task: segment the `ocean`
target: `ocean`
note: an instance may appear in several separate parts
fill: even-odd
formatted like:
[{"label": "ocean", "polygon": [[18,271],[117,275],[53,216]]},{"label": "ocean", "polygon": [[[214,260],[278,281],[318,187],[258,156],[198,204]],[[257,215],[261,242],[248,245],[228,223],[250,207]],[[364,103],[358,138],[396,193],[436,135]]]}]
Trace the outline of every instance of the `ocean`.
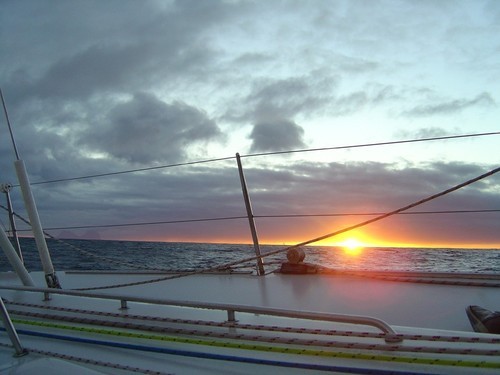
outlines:
[{"label": "ocean", "polygon": [[[55,270],[123,270],[127,269],[168,270],[195,270],[215,267],[254,256],[253,245],[243,244],[181,243],[99,240],[58,240],[48,239],[48,244]],[[306,255],[305,262],[340,270],[369,270],[392,271],[489,273],[500,274],[500,249],[492,250],[469,249],[389,248],[367,247],[354,254],[349,253],[338,247],[306,246],[304,250]],[[21,238],[20,241],[25,265],[29,271],[42,270],[33,238]],[[286,260],[286,252],[264,258],[266,273],[278,268],[282,262]],[[261,245],[261,254],[285,248],[285,246],[269,245]],[[12,270],[3,252],[0,256],[0,271]],[[246,263],[246,269],[255,268],[255,262]]]}]

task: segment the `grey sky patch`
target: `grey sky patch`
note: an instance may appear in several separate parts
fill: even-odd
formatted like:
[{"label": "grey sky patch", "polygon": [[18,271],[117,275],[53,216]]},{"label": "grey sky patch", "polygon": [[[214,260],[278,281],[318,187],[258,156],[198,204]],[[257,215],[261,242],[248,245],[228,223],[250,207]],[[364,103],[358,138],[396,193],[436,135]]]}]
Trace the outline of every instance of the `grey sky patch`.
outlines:
[{"label": "grey sky patch", "polygon": [[333,57],[332,62],[335,68],[340,72],[344,73],[363,74],[368,73],[372,73],[380,67],[380,63],[376,61],[367,59],[350,56],[335,54]]},{"label": "grey sky patch", "polygon": [[[332,93],[327,90],[329,85],[332,90],[335,86],[335,81],[330,78],[324,78],[324,80],[315,80],[310,75],[309,77],[291,78],[281,80],[268,83],[260,87],[256,87],[254,92],[248,98],[251,103],[255,103],[252,115],[256,120],[266,120],[276,118],[289,118],[301,113],[311,113],[324,106]],[[318,86],[321,86],[321,90],[317,90]],[[317,93],[322,92],[322,94]]]},{"label": "grey sky patch", "polygon": [[413,139],[411,138],[419,139],[423,139],[430,138],[447,136],[452,135],[459,132],[451,132],[442,128],[436,127],[427,127],[425,128],[421,128],[410,131],[406,130],[401,131],[397,132],[398,138],[402,138]]},{"label": "grey sky patch", "polygon": [[305,117],[324,110],[329,104],[337,83],[337,79],[325,72],[315,75],[315,72],[310,72],[308,76],[279,79],[262,79],[254,81],[250,91],[246,96],[237,99],[236,105],[230,107],[222,117],[226,120],[244,123],[253,123],[279,121],[283,119],[293,119],[298,115]]},{"label": "grey sky patch", "polygon": [[303,140],[304,130],[300,126],[293,122],[288,120],[276,120],[278,121],[262,122],[255,124],[250,135],[252,141],[251,152],[274,151],[295,149],[306,147]]},{"label": "grey sky patch", "polygon": [[[12,27],[22,32],[16,35],[18,44],[43,43],[49,38],[46,49],[26,50],[16,63],[6,65],[4,87],[14,97],[18,97],[17,93],[39,98],[55,97],[80,100],[95,93],[130,93],[146,85],[150,88],[166,77],[195,74],[200,70],[206,69],[214,54],[204,33],[218,21],[229,15],[233,6],[219,2],[175,2],[161,6],[152,2],[144,2],[140,5],[133,1],[121,1],[114,4],[103,4],[97,21],[89,15],[94,13],[95,3],[56,4],[52,7],[40,7],[37,19],[50,19],[56,14],[61,15],[57,20],[58,29],[65,31],[57,33],[48,21],[33,24],[25,22],[27,8],[19,7],[12,17],[17,18],[17,23]],[[75,39],[67,39],[67,33],[73,34]]]},{"label": "grey sky patch", "polygon": [[403,98],[401,93],[397,91],[393,85],[376,85],[370,90],[371,94],[371,102],[376,105],[381,104],[386,104],[384,103],[400,100]]},{"label": "grey sky patch", "polygon": [[344,96],[338,97],[333,101],[331,107],[330,105],[330,110],[338,116],[349,114],[361,110],[368,104],[369,100],[368,95],[364,92],[354,92]]},{"label": "grey sky patch", "polygon": [[70,58],[58,62],[51,67],[43,78],[39,80],[29,92],[41,98],[48,97],[72,98],[87,97],[103,90],[108,92],[116,90],[128,80],[133,71],[140,71],[140,63],[147,47],[138,45],[125,48],[121,47],[103,45],[101,46],[94,46],[75,55]]},{"label": "grey sky patch", "polygon": [[399,103],[405,99],[405,95],[399,90],[395,89],[395,87],[391,85],[386,85],[369,83],[360,90],[350,92],[346,92],[342,94],[337,94],[328,100],[328,105],[325,105],[325,111],[331,115],[337,117],[351,115],[351,114],[394,103]]},{"label": "grey sky patch", "polygon": [[484,92],[471,99],[459,99],[448,101],[441,101],[441,102],[417,106],[409,110],[403,112],[403,115],[410,116],[424,116],[441,115],[460,112],[461,111],[472,107],[481,106],[492,106],[496,104],[492,96],[488,93]]},{"label": "grey sky patch", "polygon": [[260,53],[244,53],[236,58],[232,63],[237,66],[251,66],[252,68],[256,65],[258,65],[263,64],[267,62],[271,62],[273,57],[266,54]]}]

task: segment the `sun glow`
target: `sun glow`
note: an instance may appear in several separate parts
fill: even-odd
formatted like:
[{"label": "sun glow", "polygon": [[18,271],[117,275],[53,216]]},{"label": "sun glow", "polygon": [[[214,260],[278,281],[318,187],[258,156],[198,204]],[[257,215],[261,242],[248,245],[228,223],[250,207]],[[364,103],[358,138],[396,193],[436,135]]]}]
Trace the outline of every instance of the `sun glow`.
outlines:
[{"label": "sun glow", "polygon": [[344,241],[338,244],[343,247],[345,252],[352,255],[355,255],[361,252],[363,248],[363,244],[358,240],[354,238],[349,238]]}]

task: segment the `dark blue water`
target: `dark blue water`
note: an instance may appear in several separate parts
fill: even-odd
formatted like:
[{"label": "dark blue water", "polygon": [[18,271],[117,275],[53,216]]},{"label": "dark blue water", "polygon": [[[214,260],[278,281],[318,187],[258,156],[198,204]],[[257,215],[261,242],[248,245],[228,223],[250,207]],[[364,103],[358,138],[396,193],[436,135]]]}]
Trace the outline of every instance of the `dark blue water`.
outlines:
[{"label": "dark blue water", "polygon": [[[65,240],[61,242],[54,240],[48,240],[48,244],[55,270],[112,270],[135,269],[191,270],[214,267],[254,256],[253,245],[181,243],[86,240]],[[364,248],[354,256],[337,247],[314,247],[310,246],[305,248],[307,262],[342,270],[424,271],[441,272],[500,273],[500,250],[440,249],[398,248]],[[21,238],[21,246],[26,266],[29,271],[39,271],[41,267],[34,241],[30,238]],[[265,258],[266,272],[278,268],[281,262],[286,261],[286,254],[282,253]],[[0,253],[0,271],[11,270],[4,253]],[[284,248],[283,246],[261,246],[261,252],[264,253]],[[254,267],[253,260],[245,266]]]}]

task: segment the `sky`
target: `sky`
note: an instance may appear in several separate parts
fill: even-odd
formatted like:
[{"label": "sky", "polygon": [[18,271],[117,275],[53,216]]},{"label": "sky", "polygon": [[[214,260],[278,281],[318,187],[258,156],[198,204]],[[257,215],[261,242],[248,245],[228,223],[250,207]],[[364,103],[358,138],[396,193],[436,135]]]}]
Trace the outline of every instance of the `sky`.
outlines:
[{"label": "sky", "polygon": [[[251,243],[235,155],[240,154],[261,243],[294,244],[335,232],[405,206],[498,168],[500,136],[496,135],[363,147],[352,146],[449,136],[500,132],[500,2],[495,0],[398,1],[394,0],[149,1],[117,0],[0,0],[0,83],[20,158],[25,162],[43,226],[55,237],[165,241]],[[321,244],[340,244],[350,238],[372,246],[500,248],[500,173],[408,211],[442,213],[397,215],[325,240]],[[4,115],[0,122],[0,183],[18,184],[13,165],[15,156]],[[15,211],[25,217],[19,186],[10,191]],[[287,150],[324,149],[317,151],[263,155]],[[2,226],[9,229],[8,218],[2,209]],[[18,219],[19,230],[27,227]]]}]

